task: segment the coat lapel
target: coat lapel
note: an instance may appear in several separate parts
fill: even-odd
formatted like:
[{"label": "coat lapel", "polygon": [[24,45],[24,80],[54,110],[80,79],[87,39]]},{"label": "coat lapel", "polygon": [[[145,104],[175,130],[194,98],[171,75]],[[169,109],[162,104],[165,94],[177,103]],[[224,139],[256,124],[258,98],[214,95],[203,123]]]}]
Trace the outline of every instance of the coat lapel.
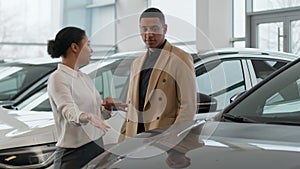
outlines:
[{"label": "coat lapel", "polygon": [[166,43],[160,54],[160,55],[157,60],[155,64],[152,72],[150,77],[148,86],[145,98],[144,109],[148,103],[153,93],[154,88],[155,90],[156,85],[158,82],[160,74],[162,73],[166,65],[167,64],[170,57],[172,47],[170,43],[166,42]]}]

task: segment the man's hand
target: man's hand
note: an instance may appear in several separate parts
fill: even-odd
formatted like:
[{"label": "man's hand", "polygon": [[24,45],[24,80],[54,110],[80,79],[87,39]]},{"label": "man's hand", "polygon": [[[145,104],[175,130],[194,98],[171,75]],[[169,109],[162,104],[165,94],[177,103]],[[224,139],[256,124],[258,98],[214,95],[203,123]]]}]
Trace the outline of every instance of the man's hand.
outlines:
[{"label": "man's hand", "polygon": [[114,108],[118,109],[116,110],[120,110],[126,112],[127,112],[127,109],[125,109],[129,106],[127,104],[122,102],[116,101],[110,97],[106,97],[103,101],[103,102],[102,106],[103,105],[105,109],[110,111]]}]

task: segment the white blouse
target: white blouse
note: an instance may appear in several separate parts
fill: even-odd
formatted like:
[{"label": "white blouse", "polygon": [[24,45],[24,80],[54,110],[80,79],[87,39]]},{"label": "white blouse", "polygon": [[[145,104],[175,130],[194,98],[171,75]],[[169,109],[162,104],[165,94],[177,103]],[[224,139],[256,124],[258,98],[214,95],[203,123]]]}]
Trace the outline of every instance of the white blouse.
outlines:
[{"label": "white blouse", "polygon": [[56,146],[60,147],[69,148],[76,148],[96,139],[100,138],[104,133],[102,130],[96,127],[89,123],[83,124],[79,122],[79,118],[80,114],[84,112],[94,114],[102,118],[101,111],[101,105],[102,101],[98,92],[89,76],[79,70],[77,71],[70,68],[62,64],[59,64],[57,70],[51,74],[48,80],[48,89],[47,87],[50,102],[54,116],[58,136],[58,140]]}]

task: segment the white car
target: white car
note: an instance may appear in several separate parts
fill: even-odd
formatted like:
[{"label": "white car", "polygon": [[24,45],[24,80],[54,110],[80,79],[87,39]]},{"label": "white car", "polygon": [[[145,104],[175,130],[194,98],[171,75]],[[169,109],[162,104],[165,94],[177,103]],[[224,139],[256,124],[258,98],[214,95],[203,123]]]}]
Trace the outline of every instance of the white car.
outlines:
[{"label": "white car", "polygon": [[[199,98],[199,109],[198,113],[204,113],[210,111],[223,110],[230,102],[230,98],[236,94],[249,89],[268,75],[289,62],[294,60],[299,57],[291,54],[275,52],[269,52],[251,49],[221,49],[199,54],[193,54],[196,75],[197,91]],[[53,159],[53,154],[57,137],[51,110],[46,89],[47,83],[45,82],[41,88],[35,93],[26,99],[1,109],[0,116],[0,168],[45,168],[51,166]],[[96,87],[103,98],[109,96],[124,102],[127,94],[129,76],[131,64],[134,59],[144,52],[129,52],[125,53],[116,54],[85,66],[81,70],[89,74],[94,81]],[[107,145],[116,143],[118,138],[121,125],[123,122],[124,112],[114,110],[112,118],[106,121],[112,128],[104,137],[104,143]]]}]

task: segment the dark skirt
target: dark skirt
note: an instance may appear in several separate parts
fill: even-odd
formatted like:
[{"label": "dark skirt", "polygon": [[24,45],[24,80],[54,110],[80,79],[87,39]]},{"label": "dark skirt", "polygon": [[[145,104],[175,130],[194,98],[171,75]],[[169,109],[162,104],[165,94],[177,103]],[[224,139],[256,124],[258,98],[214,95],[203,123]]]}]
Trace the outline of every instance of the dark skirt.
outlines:
[{"label": "dark skirt", "polygon": [[103,141],[101,137],[100,139],[90,142],[80,147],[76,148],[64,148],[58,147],[55,153],[54,166],[55,169],[79,169],[81,168],[98,155],[104,152],[103,145]]}]

